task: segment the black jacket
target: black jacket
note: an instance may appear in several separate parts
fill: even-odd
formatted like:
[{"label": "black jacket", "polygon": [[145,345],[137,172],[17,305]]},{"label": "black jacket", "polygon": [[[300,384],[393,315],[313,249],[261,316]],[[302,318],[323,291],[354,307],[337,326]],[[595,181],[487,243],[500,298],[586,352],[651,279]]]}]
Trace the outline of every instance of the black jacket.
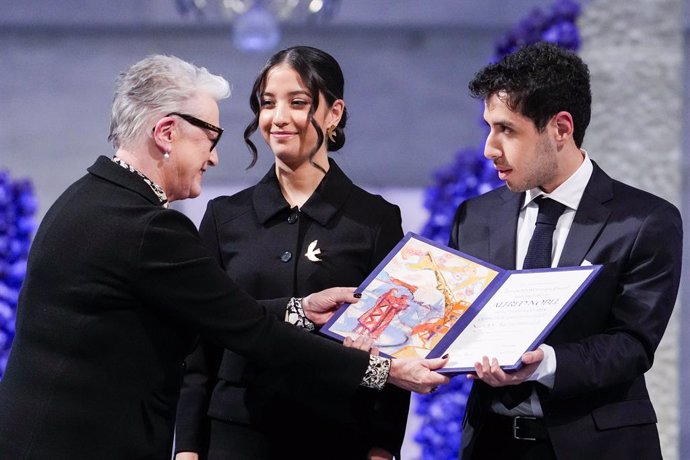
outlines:
[{"label": "black jacket", "polygon": [[[656,425],[656,416],[646,388],[644,374],[652,365],[655,352],[673,310],[680,279],[682,246],[682,223],[678,210],[665,200],[612,179],[595,164],[593,174],[584,192],[560,257],[559,266],[576,266],[586,262],[605,265],[601,274],[544,341],[554,348],[557,364],[553,389],[537,385],[544,418],[556,456],[564,460],[595,459],[660,459],[661,455]],[[507,269],[515,269],[516,231],[519,211],[525,197],[504,187],[465,202],[458,209],[452,231],[451,246]],[[477,381],[469,397],[463,430],[463,458],[472,459],[474,434],[481,430],[496,389]]]},{"label": "black jacket", "polygon": [[[229,197],[216,198],[210,202],[201,225],[202,238],[225,271],[253,296],[263,299],[288,296],[300,297],[329,287],[359,285],[402,237],[400,210],[378,196],[371,195],[352,183],[331,159],[330,169],[318,188],[300,210],[291,209],[281,193],[274,168],[256,185]],[[354,399],[340,397],[323,388],[317,391],[289,394],[282,385],[287,375],[261,371],[253,362],[247,363],[234,353],[205,344],[190,357],[179,410],[176,450],[205,451],[208,425],[207,414],[216,419],[253,427],[274,450],[271,458],[341,458],[350,460],[363,457],[371,446],[382,447],[398,456],[404,434],[410,395],[392,386],[379,393],[366,388],[359,389]],[[317,261],[310,261],[306,255],[311,243],[313,251],[320,250]],[[244,456],[235,448],[231,458],[250,458],[248,453]],[[282,319],[285,312],[284,307],[274,312]],[[237,436],[242,436],[245,430],[238,430]]]},{"label": "black jacket", "polygon": [[210,257],[191,221],[177,211],[165,209],[141,178],[101,156],[85,176],[68,188],[46,214],[34,240],[19,301],[16,335],[6,373],[0,383],[0,459],[170,459],[177,398],[183,373],[182,362],[200,331],[258,363],[273,367],[275,372],[310,377],[293,385],[297,387],[322,385],[350,394],[358,387],[368,362],[368,355],[302,332],[268,315],[218,267],[217,261]]}]

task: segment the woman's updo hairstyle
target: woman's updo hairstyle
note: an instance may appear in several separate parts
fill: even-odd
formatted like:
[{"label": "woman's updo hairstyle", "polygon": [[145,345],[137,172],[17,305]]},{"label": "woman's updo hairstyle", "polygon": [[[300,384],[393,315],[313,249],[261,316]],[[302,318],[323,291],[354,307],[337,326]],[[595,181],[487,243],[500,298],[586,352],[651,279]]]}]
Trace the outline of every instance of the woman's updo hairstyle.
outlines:
[{"label": "woman's updo hairstyle", "polygon": [[325,99],[330,107],[337,99],[343,99],[344,93],[344,79],[342,71],[337,61],[329,54],[319,49],[307,46],[295,46],[280,51],[271,56],[255,81],[252,90],[249,101],[254,117],[253,121],[247,126],[244,132],[244,139],[253,157],[252,161],[248,168],[254,166],[257,160],[258,152],[254,143],[250,140],[250,136],[258,129],[261,97],[265,86],[268,73],[272,68],[283,63],[287,64],[298,73],[303,83],[310,93],[312,100],[309,114],[311,123],[317,131],[317,142],[310,154],[310,161],[323,144],[327,142],[327,151],[338,151],[345,143],[345,135],[344,131],[347,121],[347,111],[346,107],[335,130],[335,138],[333,142],[324,136],[322,129],[313,117],[319,105],[319,94],[323,94]]}]

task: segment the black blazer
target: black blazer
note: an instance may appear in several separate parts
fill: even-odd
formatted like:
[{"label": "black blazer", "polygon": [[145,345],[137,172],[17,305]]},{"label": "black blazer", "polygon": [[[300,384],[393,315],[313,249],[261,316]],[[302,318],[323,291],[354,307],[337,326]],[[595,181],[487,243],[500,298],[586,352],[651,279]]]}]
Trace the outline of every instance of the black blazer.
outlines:
[{"label": "black blazer", "polygon": [[[290,208],[283,196],[273,166],[259,183],[230,197],[220,197],[210,201],[200,228],[202,238],[225,271],[254,297],[264,299],[289,296],[299,297],[333,286],[358,286],[402,237],[400,208],[355,186],[334,161],[330,159],[330,169],[315,192],[300,210]],[[245,428],[235,429],[235,425],[251,426],[254,436],[273,450],[272,458],[297,458],[362,459],[372,446],[384,448],[399,457],[407,419],[409,393],[391,386],[380,392],[361,387],[353,398],[342,398],[325,389],[314,393],[287,394],[281,382],[284,377],[273,372],[264,372],[231,351],[222,352],[216,345],[205,343],[187,359],[188,369],[178,410],[176,451],[193,451],[205,453],[208,441],[214,446],[227,445],[225,441],[209,437],[207,416],[234,424],[226,428],[236,432],[238,437],[246,437]],[[317,262],[310,261],[305,255],[313,240],[320,251]],[[255,452],[244,454],[234,448],[233,459],[254,459]],[[282,301],[282,307],[274,313],[284,319],[285,307]]]},{"label": "black blazer", "polygon": [[279,372],[308,376],[308,380],[293,382],[294,387],[326,385],[334,391],[350,394],[357,389],[369,360],[367,353],[345,348],[277,321],[228,278],[206,251],[192,222],[177,211],[164,209],[143,179],[101,156],[85,176],[68,188],[47,213],[34,239],[18,307],[17,331],[6,373],[0,384],[0,459],[170,459],[175,411],[183,370],[183,361],[199,331],[217,339],[219,343]]},{"label": "black blazer", "polygon": [[[593,173],[582,198],[564,247],[559,266],[581,265],[584,261],[604,265],[603,273],[544,342],[554,347],[557,363],[554,388],[550,390],[539,384],[537,388],[553,447],[559,460],[592,458],[613,459],[661,459],[655,413],[649,398],[643,374],[652,366],[654,354],[671,315],[679,285],[682,247],[682,222],[678,210],[665,200],[611,179],[595,163]],[[461,204],[457,212],[452,231],[451,246],[507,269],[515,269],[516,225],[524,194],[515,194],[503,187]],[[463,458],[471,458],[473,434],[480,430],[495,390],[479,381],[474,386],[469,399],[463,429]]]}]

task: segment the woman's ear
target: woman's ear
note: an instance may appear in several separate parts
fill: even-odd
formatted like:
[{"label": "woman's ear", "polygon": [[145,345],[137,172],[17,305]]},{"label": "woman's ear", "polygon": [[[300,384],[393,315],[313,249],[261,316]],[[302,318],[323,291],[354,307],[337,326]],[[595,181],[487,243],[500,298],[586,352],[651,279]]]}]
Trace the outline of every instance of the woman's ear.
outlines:
[{"label": "woman's ear", "polygon": [[153,129],[152,136],[153,141],[154,141],[159,149],[163,152],[169,152],[172,148],[173,141],[176,135],[175,120],[173,117],[162,117],[156,124]]},{"label": "woman's ear", "polygon": [[345,107],[345,102],[341,99],[336,99],[329,109],[329,117],[327,121],[327,126],[337,126],[341,120]]}]

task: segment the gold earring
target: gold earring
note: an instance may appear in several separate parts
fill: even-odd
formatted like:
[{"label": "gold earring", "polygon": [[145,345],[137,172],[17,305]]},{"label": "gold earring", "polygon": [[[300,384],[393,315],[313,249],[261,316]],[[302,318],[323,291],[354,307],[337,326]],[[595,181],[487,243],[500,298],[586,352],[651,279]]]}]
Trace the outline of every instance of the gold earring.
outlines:
[{"label": "gold earring", "polygon": [[331,143],[334,143],[337,135],[336,128],[336,127],[337,126],[333,125],[327,128],[327,134],[328,138]]}]

